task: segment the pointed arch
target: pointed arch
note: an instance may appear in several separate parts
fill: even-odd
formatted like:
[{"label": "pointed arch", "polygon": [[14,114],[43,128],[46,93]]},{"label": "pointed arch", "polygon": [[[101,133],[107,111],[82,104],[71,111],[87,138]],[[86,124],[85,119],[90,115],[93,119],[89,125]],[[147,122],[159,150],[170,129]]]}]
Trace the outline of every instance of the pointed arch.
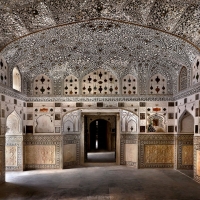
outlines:
[{"label": "pointed arch", "polygon": [[21,92],[21,75],[17,67],[14,67],[13,70],[13,74],[12,72],[13,77],[12,75],[13,81],[13,89],[17,90],[17,91]]},{"label": "pointed arch", "polygon": [[6,130],[6,135],[22,135],[22,126],[21,124],[22,122],[20,117],[15,110],[7,117],[6,123],[7,131]]},{"label": "pointed arch", "polygon": [[181,91],[187,89],[187,68],[184,66],[183,66],[180,71],[179,76],[179,91]]},{"label": "pointed arch", "polygon": [[186,110],[182,113],[182,114],[179,119],[179,121],[178,126],[179,124],[178,131],[180,133],[189,133],[194,134],[194,118],[191,113]]}]

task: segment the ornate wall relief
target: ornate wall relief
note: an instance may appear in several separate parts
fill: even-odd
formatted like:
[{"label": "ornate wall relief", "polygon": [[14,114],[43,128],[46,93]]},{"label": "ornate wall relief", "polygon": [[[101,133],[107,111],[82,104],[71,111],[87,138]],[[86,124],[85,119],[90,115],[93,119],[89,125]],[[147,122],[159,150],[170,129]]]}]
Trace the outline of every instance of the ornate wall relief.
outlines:
[{"label": "ornate wall relief", "polygon": [[193,85],[200,82],[200,56],[197,56],[195,60],[194,61],[193,65],[192,66],[193,77],[192,78],[192,83]]},{"label": "ornate wall relief", "polygon": [[121,113],[121,130],[122,132],[126,132],[137,133],[138,127],[138,117],[134,114],[131,112],[127,112],[129,111],[122,110]]},{"label": "ornate wall relief", "polygon": [[21,92],[21,75],[18,69],[18,68],[15,67],[13,70],[13,74],[12,72],[13,78],[12,76],[13,80],[13,89],[17,90],[17,91]]},{"label": "ornate wall relief", "polygon": [[199,184],[200,182],[200,137],[198,136],[194,136],[194,158],[193,156],[194,160],[194,167],[193,165],[194,173],[194,180],[198,182]]},{"label": "ornate wall relief", "polygon": [[6,162],[6,166],[17,166],[17,146],[6,146],[5,149],[6,154],[5,155]]},{"label": "ornate wall relief", "polygon": [[138,152],[138,135],[128,134],[121,134],[120,139],[120,164],[123,165],[133,166],[133,167],[137,168],[138,164],[138,156],[137,158]]},{"label": "ornate wall relief", "polygon": [[182,148],[182,165],[192,165],[193,167],[193,145],[183,145]]},{"label": "ornate wall relief", "polygon": [[138,91],[137,84],[137,80],[133,75],[129,74],[125,76],[122,79],[122,94],[130,95],[135,94],[137,94],[137,89]]},{"label": "ornate wall relief", "polygon": [[47,76],[43,74],[41,74],[39,75],[35,78],[33,86],[34,90],[32,91],[34,91],[34,95],[47,95],[52,94],[52,86],[51,79]]},{"label": "ornate wall relief", "polygon": [[150,84],[149,93],[152,94],[166,94],[167,92],[167,82],[165,78],[165,77],[160,74],[157,74],[155,75],[150,78],[150,81],[149,86]]},{"label": "ornate wall relief", "polygon": [[82,80],[82,94],[103,94],[101,95],[110,94],[119,94],[119,82],[116,76],[114,75],[110,72],[103,69],[99,69],[85,76]]},{"label": "ornate wall relief", "polygon": [[6,182],[5,181],[5,138],[4,136],[0,136],[0,183]]},{"label": "ornate wall relief", "polygon": [[148,121],[147,130],[149,132],[166,132],[165,116],[164,115],[156,114],[158,113],[151,115],[148,117]]},{"label": "ornate wall relief", "polygon": [[7,128],[7,129],[6,135],[22,135],[21,125],[22,125],[21,119],[19,115],[18,115],[16,111],[13,111],[7,118],[6,124]]},{"label": "ornate wall relief", "polygon": [[10,135],[6,135],[6,144],[5,148],[6,152],[5,153],[5,157],[6,165],[5,163],[6,169],[6,171],[14,171],[23,170],[23,136]]},{"label": "ornate wall relief", "polygon": [[174,152],[174,135],[164,135],[158,134],[160,135],[155,134],[157,135],[139,135],[139,162],[139,167],[142,168],[173,168],[174,166],[174,160],[175,156]]},{"label": "ornate wall relief", "polygon": [[8,69],[8,67],[5,59],[1,56],[0,57],[0,83],[5,84],[3,85],[7,85],[8,81],[7,79],[8,79],[7,73]]},{"label": "ornate wall relief", "polygon": [[63,133],[66,133],[79,132],[80,126],[80,115],[81,111],[79,110],[77,111],[75,111],[65,115],[63,118]]},{"label": "ornate wall relief", "polygon": [[31,165],[46,164],[50,164],[48,165],[54,164],[55,166],[55,145],[26,145],[25,148],[25,161],[26,165]]},{"label": "ornate wall relief", "polygon": [[62,167],[61,159],[62,153],[61,145],[62,143],[62,136],[51,136],[47,135],[49,136],[25,136],[24,139],[24,145],[25,153],[24,151],[25,157],[25,168],[28,169],[57,169]]},{"label": "ornate wall relief", "polygon": [[53,118],[51,115],[52,114],[46,114],[44,115],[40,115],[36,120],[35,133],[54,133],[54,129]]},{"label": "ornate wall relief", "polygon": [[63,140],[63,167],[66,168],[67,168],[80,165],[80,135],[78,134],[74,134],[72,135],[64,135]]},{"label": "ornate wall relief", "polygon": [[71,75],[69,76],[67,76],[64,81],[64,95],[78,95],[79,93],[79,81],[75,76]]},{"label": "ornate wall relief", "polygon": [[174,145],[145,145],[145,150],[144,148],[145,153],[145,157],[144,159],[146,164],[173,164],[174,162]]}]

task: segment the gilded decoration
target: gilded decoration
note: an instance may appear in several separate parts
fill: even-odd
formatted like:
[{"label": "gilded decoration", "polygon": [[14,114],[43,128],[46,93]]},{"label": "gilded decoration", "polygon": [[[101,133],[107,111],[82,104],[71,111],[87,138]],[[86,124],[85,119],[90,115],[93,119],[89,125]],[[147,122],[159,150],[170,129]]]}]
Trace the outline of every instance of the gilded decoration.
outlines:
[{"label": "gilded decoration", "polygon": [[29,145],[25,146],[25,163],[28,164],[55,164],[55,145]]},{"label": "gilded decoration", "polygon": [[145,145],[145,162],[148,163],[164,163],[162,164],[174,163],[174,145]]}]

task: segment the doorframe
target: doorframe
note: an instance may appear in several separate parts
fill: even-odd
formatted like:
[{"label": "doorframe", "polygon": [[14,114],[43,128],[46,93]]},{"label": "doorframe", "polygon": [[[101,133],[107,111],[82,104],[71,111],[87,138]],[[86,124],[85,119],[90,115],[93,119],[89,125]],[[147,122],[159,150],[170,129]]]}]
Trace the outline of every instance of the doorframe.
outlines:
[{"label": "doorframe", "polygon": [[89,163],[85,162],[85,130],[84,117],[90,115],[112,115],[116,117],[116,147],[115,151],[116,155],[116,162],[111,164],[114,165],[120,165],[120,110],[118,109],[90,109],[85,110],[83,109],[81,113],[81,126],[80,147],[80,151],[81,157],[80,164],[84,166],[93,165],[110,165],[110,163]]}]

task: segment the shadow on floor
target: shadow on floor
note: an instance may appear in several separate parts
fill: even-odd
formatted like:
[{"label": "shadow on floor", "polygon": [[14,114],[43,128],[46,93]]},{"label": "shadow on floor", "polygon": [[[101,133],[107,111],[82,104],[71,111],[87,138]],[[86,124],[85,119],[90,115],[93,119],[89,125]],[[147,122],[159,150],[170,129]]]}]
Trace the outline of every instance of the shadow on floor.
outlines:
[{"label": "shadow on floor", "polygon": [[91,162],[96,163],[94,162],[98,163],[103,162],[101,163],[108,162],[116,162],[115,156],[115,152],[107,152],[103,151],[105,152],[88,152],[87,155],[87,161],[85,162]]}]

